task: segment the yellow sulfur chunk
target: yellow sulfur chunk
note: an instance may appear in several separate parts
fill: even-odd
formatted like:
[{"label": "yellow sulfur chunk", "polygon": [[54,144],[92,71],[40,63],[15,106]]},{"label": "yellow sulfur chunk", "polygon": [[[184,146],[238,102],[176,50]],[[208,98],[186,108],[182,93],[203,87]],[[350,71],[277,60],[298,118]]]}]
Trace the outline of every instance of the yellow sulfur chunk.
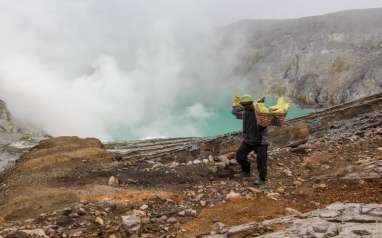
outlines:
[{"label": "yellow sulfur chunk", "polygon": [[289,107],[289,103],[286,102],[283,97],[279,97],[277,101],[277,104],[273,106],[270,107],[270,111],[272,112],[281,113],[286,113],[288,111]]},{"label": "yellow sulfur chunk", "polygon": [[[288,111],[289,107],[289,103],[287,103],[283,97],[279,97],[277,100],[277,101],[276,105],[268,107],[265,105],[264,100],[258,100],[258,101],[253,103],[256,111],[262,113],[285,113]],[[235,96],[233,102],[233,107],[241,107],[240,100],[241,102],[241,97],[239,96]]]},{"label": "yellow sulfur chunk", "polygon": [[264,113],[268,113],[269,111],[269,110],[265,105],[264,103],[256,102],[255,104],[254,102],[255,109],[257,112]]},{"label": "yellow sulfur chunk", "polygon": [[234,97],[233,106],[236,107],[241,106],[240,101],[240,96],[236,96]]}]

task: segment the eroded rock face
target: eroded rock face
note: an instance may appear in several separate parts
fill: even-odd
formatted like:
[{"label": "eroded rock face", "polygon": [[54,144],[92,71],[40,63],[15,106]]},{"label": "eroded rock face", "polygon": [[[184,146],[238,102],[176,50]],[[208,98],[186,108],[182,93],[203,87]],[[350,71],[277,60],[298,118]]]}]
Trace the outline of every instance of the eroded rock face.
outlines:
[{"label": "eroded rock face", "polygon": [[15,133],[17,132],[17,128],[13,122],[11,116],[10,112],[8,110],[4,101],[0,100],[0,132],[7,133]]},{"label": "eroded rock face", "polygon": [[347,11],[327,15],[285,20],[245,20],[231,25],[225,28],[226,39],[224,43],[236,48],[238,44],[237,38],[245,39],[247,43],[240,51],[241,60],[236,67],[235,75],[242,79],[250,81],[253,89],[259,94],[264,95],[264,88],[271,94],[282,94],[290,96],[298,102],[307,105],[334,105],[382,91],[382,8],[365,10]]}]

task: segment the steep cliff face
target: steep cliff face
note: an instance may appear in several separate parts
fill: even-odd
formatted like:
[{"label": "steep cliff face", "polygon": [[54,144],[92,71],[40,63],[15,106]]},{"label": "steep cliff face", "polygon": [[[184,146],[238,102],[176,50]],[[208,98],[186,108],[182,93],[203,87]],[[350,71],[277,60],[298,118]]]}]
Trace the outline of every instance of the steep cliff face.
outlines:
[{"label": "steep cliff face", "polygon": [[268,93],[288,95],[301,104],[324,106],[339,104],[382,91],[382,8],[374,9],[346,11],[327,15],[285,20],[244,20],[228,26],[224,30],[224,46],[237,45],[237,39],[244,39],[246,43],[240,53],[240,58],[234,74],[240,78],[251,81],[255,92],[259,88],[268,90]]},{"label": "steep cliff face", "polygon": [[11,117],[10,113],[8,110],[4,101],[0,100],[0,132],[9,133],[13,133],[17,132],[17,128],[14,124]]}]

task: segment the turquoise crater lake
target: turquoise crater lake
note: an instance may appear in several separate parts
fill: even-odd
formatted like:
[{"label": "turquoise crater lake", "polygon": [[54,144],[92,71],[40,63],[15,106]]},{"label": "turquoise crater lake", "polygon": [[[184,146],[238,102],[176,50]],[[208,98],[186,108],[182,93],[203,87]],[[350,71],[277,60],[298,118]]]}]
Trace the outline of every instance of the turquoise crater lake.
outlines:
[{"label": "turquoise crater lake", "polygon": [[[193,136],[203,137],[216,136],[231,132],[242,130],[242,121],[235,118],[231,113],[232,97],[228,97],[223,101],[219,101],[219,104],[210,104],[205,106],[209,109],[206,112],[206,116],[200,115],[181,120],[173,120],[177,122],[170,125],[170,128],[166,128],[169,132],[164,134],[160,133],[149,136],[141,136],[136,134],[136,129],[132,128],[127,128],[120,126],[115,127],[111,130],[112,134],[111,141],[118,141],[122,142],[127,141],[143,139],[162,138],[189,137],[195,137]],[[305,109],[295,105],[291,105],[287,115],[287,120],[306,115],[314,111],[313,109]],[[266,105],[269,106],[276,104],[276,98],[267,98]],[[146,123],[142,121],[141,128],[146,128]],[[156,120],[162,120],[159,116],[158,118],[153,118],[153,123]],[[183,128],[194,128],[191,132]],[[174,112],[174,116],[180,113],[178,112]],[[175,127],[176,131],[169,131]],[[148,126],[150,132],[151,127]]]},{"label": "turquoise crater lake", "polygon": [[[230,132],[237,131],[242,129],[242,121],[235,118],[231,113],[231,107],[222,108],[214,112],[215,116],[208,119],[207,123],[203,124],[204,132],[204,136],[214,136]],[[291,105],[287,114],[287,120],[303,116],[315,111],[312,109],[308,109],[302,108],[296,105]],[[269,106],[274,105],[276,100],[274,99],[266,99],[266,105]]]}]

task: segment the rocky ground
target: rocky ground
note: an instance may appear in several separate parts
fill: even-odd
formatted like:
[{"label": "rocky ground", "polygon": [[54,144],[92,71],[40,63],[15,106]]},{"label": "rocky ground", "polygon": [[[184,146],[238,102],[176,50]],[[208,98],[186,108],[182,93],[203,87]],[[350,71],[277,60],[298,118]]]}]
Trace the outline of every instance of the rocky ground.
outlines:
[{"label": "rocky ground", "polygon": [[[213,138],[187,138],[160,140],[151,140],[128,143],[104,145],[96,139],[83,139],[75,137],[61,137],[41,141],[37,146],[19,153],[21,157],[13,168],[2,173],[0,181],[0,237],[208,237],[212,238],[235,237],[381,237],[382,233],[382,110],[381,95],[359,102],[330,109],[311,116],[291,121],[287,127],[270,131],[272,145],[269,151],[269,182],[263,187],[255,187],[256,167],[253,168],[253,177],[241,180],[233,176],[240,170],[234,159],[234,151],[240,141],[240,135],[235,133]],[[255,155],[251,155],[251,160],[255,160]]]}]

